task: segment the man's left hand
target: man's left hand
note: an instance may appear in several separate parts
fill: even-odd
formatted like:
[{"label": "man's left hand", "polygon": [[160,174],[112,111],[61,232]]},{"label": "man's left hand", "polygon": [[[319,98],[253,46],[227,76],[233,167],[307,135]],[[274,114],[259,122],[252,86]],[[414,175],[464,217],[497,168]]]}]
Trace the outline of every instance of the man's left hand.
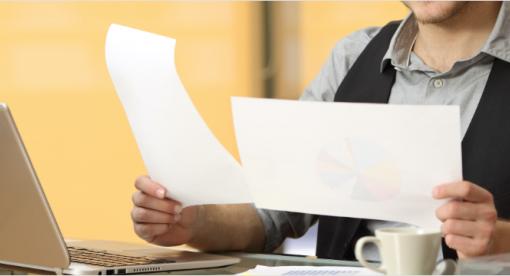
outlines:
[{"label": "man's left hand", "polygon": [[436,210],[436,216],[443,222],[441,230],[447,245],[451,248],[456,250],[460,258],[478,256],[490,253],[491,247],[493,242],[497,219],[497,213],[491,193],[478,185],[465,181],[441,185],[434,188],[433,195],[435,199],[452,199]]}]

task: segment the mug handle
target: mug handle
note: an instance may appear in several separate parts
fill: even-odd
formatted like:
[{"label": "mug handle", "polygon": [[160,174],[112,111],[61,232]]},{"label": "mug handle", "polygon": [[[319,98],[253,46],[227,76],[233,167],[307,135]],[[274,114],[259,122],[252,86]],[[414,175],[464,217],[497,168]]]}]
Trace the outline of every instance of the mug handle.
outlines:
[{"label": "mug handle", "polygon": [[363,249],[366,243],[374,243],[380,252],[380,241],[377,237],[373,236],[366,236],[368,237],[363,237],[357,241],[356,245],[355,246],[355,256],[356,258],[361,264],[363,266],[374,271],[386,274],[386,270],[382,267],[382,263],[379,267],[371,263],[367,262],[363,255]]}]

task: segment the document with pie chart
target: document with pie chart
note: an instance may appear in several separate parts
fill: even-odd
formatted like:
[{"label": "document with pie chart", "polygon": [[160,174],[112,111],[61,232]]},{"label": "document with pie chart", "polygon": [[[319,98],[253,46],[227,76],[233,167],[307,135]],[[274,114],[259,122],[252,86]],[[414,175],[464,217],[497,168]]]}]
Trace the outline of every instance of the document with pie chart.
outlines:
[{"label": "document with pie chart", "polygon": [[345,217],[376,219],[403,222],[426,228],[439,228],[440,222],[435,216],[435,211],[444,201],[434,200],[431,195],[433,186],[462,179],[460,123],[459,109],[455,106],[422,106],[313,102],[243,98],[232,98],[232,106],[237,140],[245,176],[256,206],[260,208]]}]

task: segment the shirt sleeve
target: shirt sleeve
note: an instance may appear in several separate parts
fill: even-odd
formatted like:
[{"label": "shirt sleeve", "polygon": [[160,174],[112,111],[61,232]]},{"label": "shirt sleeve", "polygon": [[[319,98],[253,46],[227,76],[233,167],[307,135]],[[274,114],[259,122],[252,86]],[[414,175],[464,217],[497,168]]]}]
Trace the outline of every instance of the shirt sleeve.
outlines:
[{"label": "shirt sleeve", "polygon": [[[326,63],[322,68],[318,75],[305,90],[300,99],[310,101],[333,101],[337,89],[350,68],[372,38],[376,35],[380,28],[367,28],[362,30],[352,33],[337,43]],[[258,209],[257,212],[264,225],[265,235],[265,241],[264,252],[271,252],[281,245],[285,238],[290,237],[296,238],[304,235],[309,228],[318,221],[318,216],[308,214],[288,212],[263,209]]]},{"label": "shirt sleeve", "polygon": [[308,214],[262,209],[258,209],[257,211],[263,223],[266,236],[264,248],[264,252],[270,253],[280,246],[287,237],[297,238],[303,236],[310,227],[317,221],[318,217],[314,215]]},{"label": "shirt sleeve", "polygon": [[361,53],[365,48],[373,37],[378,33],[381,28],[379,27],[370,27],[353,33],[347,36],[338,42],[337,42],[325,64],[323,66],[319,73],[306,89],[300,98],[300,100],[312,101],[326,101],[330,102],[334,101],[334,97],[337,90],[347,73]]}]

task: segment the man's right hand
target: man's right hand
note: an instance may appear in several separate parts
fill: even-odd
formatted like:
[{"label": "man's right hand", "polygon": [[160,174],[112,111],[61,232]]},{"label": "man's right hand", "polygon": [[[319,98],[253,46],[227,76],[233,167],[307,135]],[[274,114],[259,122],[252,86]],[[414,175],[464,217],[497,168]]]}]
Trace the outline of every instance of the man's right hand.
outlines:
[{"label": "man's right hand", "polygon": [[131,212],[131,216],[134,224],[134,229],[137,235],[148,242],[164,246],[169,246],[178,245],[190,242],[194,235],[199,219],[200,215],[203,211],[202,206],[196,206],[188,207],[183,209],[180,203],[166,197],[167,192],[164,187],[145,176],[141,176],[136,180],[135,185],[137,190],[133,195],[132,199],[134,206]]}]

